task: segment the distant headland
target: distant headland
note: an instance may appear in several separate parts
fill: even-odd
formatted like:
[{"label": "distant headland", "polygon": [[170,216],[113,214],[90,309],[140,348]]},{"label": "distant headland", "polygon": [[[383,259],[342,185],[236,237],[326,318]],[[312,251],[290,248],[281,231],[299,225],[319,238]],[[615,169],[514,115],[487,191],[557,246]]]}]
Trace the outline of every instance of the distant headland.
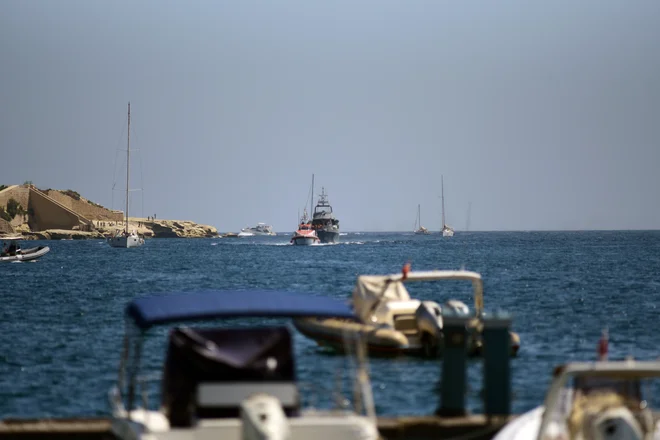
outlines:
[{"label": "distant headland", "polygon": [[[24,185],[0,185],[0,234],[22,234],[25,239],[101,239],[124,227],[124,211],[111,210],[84,198],[78,192],[71,190],[39,189],[27,181]],[[129,228],[148,238],[194,238],[215,237],[219,235],[215,227],[195,223],[191,221],[165,220],[154,218],[129,217]]]}]

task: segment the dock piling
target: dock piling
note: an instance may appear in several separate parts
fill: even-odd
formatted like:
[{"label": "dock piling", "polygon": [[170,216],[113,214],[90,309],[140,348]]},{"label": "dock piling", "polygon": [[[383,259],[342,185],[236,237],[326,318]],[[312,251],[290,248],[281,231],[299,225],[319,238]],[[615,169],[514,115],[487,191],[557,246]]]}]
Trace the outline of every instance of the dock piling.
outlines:
[{"label": "dock piling", "polygon": [[511,339],[509,330],[512,320],[511,315],[505,312],[497,312],[493,314],[483,314],[484,329],[483,333],[484,409],[485,414],[492,416],[510,415],[511,411],[510,361]]},{"label": "dock piling", "polygon": [[462,315],[450,310],[443,310],[444,351],[443,356],[441,380],[441,402],[436,414],[440,416],[451,417],[466,416],[467,362],[467,341],[468,337],[467,322],[474,317],[467,315]]}]

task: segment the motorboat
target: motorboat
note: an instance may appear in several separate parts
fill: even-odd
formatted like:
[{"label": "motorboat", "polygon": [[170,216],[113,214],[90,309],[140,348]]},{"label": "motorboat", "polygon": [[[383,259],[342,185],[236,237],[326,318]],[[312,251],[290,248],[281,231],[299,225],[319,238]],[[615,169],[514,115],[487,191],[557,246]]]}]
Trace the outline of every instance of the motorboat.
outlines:
[{"label": "motorboat", "polygon": [[11,237],[6,237],[0,238],[4,242],[0,254],[0,262],[4,262],[27,261],[36,260],[50,251],[49,246],[41,246],[24,249],[20,248],[20,242],[23,238],[19,236],[13,236]]},{"label": "motorboat", "polygon": [[454,233],[454,229],[447,225],[445,219],[444,196],[444,189],[443,176],[441,176],[441,190],[442,212],[442,224],[441,233],[443,237],[453,237]]},{"label": "motorboat", "polygon": [[138,235],[137,231],[133,230],[129,231],[129,181],[130,173],[129,171],[130,159],[130,101],[128,104],[128,117],[126,161],[126,187],[125,192],[126,202],[124,224],[124,230],[118,230],[106,240],[111,247],[120,248],[131,248],[141,246],[145,244],[144,238]]},{"label": "motorboat", "polygon": [[[126,311],[127,322],[117,384],[109,393],[112,415],[111,430],[117,439],[305,439],[325,440],[336,439],[375,440],[379,438],[364,345],[355,344],[355,366],[341,371],[342,377],[349,377],[348,371],[352,371],[351,399],[339,392],[337,402],[342,402],[341,408],[328,410],[304,408],[301,402],[301,387],[297,380],[292,329],[288,326],[244,325],[233,327],[218,324],[193,328],[181,325],[170,330],[162,375],[159,379],[160,403],[155,410],[149,407],[145,384],[152,376],[139,374],[141,349],[150,329],[160,325],[204,320],[216,322],[220,319],[316,317],[334,317],[351,320],[355,317],[347,305],[334,299],[317,295],[264,290],[228,290],[167,294],[135,299],[128,304]],[[153,364],[152,356],[145,356],[149,364]]]},{"label": "motorboat", "polygon": [[414,228],[414,233],[417,235],[429,235],[430,231],[426,228],[421,225],[421,208],[419,204],[418,203],[418,208],[417,215]]},{"label": "motorboat", "polygon": [[251,236],[255,236],[265,235],[274,236],[277,234],[273,230],[272,226],[268,225],[264,223],[259,223],[253,227],[248,227],[241,229],[241,233],[239,233],[239,236],[243,236],[240,234],[245,234]]},{"label": "motorboat", "polygon": [[660,438],[660,416],[657,411],[657,399],[652,395],[643,392],[656,392],[660,383],[660,361],[640,361],[631,359],[615,361],[610,361],[602,357],[596,362],[572,362],[555,368],[552,381],[542,405],[517,417],[502,428],[494,438],[496,440],[604,440],[608,439],[647,440]]},{"label": "motorboat", "polygon": [[[410,282],[431,281],[464,280],[472,283],[472,295],[474,299],[474,317],[468,322],[468,348],[470,355],[478,356],[482,354],[483,342],[482,336],[483,326],[483,282],[479,273],[463,270],[454,271],[442,270],[412,272],[409,265],[405,265],[401,274],[385,275],[362,275],[358,277],[352,295],[352,306],[360,321],[356,322],[332,318],[313,318],[297,319],[293,322],[298,330],[321,345],[340,350],[341,335],[346,333],[365,338],[370,355],[418,355],[434,358],[442,355],[444,343],[443,326],[443,313],[456,313],[464,315],[471,315],[468,306],[460,300],[450,299],[441,305],[433,301],[422,301],[411,298],[405,284]],[[516,355],[520,345],[520,338],[516,333],[510,332],[511,342],[511,354]]]},{"label": "motorboat", "polygon": [[293,245],[304,245],[308,246],[320,243],[320,240],[308,217],[306,209],[305,209],[301,218],[298,228],[294,233],[290,241]]}]

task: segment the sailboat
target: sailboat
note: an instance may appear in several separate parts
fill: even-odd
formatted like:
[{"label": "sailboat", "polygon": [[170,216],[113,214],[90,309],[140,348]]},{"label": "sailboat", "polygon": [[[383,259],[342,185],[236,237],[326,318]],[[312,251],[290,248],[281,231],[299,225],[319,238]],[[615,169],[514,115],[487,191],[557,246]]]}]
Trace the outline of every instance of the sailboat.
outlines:
[{"label": "sailboat", "polygon": [[138,247],[144,245],[145,242],[143,238],[138,235],[136,230],[129,231],[129,192],[130,158],[130,101],[128,107],[127,152],[127,159],[126,163],[127,167],[126,176],[126,206],[124,228],[123,230],[117,230],[114,236],[108,238],[108,242],[111,247],[124,248]]},{"label": "sailboat", "polygon": [[454,235],[454,231],[451,227],[446,224],[445,220],[444,197],[444,191],[443,176],[441,176],[441,189],[442,193],[441,197],[442,201],[442,227],[441,232],[444,238],[445,237],[451,237]]},{"label": "sailboat", "polygon": [[417,235],[426,235],[430,234],[430,230],[429,232],[427,228],[421,226],[421,209],[419,203],[418,206],[418,210],[414,228],[414,233]]}]

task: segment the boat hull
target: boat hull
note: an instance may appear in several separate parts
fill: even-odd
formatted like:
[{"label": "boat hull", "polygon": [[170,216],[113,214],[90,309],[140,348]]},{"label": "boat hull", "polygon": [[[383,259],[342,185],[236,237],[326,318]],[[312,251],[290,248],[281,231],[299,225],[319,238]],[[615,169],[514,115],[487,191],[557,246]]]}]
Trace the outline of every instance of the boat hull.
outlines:
[{"label": "boat hull", "polygon": [[35,260],[41,257],[50,251],[50,248],[47,246],[38,246],[40,247],[22,250],[20,254],[14,255],[4,256],[0,257],[0,262],[28,261]]},{"label": "boat hull", "polygon": [[338,230],[329,231],[321,229],[318,229],[317,232],[318,237],[321,243],[335,243],[339,241],[339,237],[340,235]]},{"label": "boat hull", "polygon": [[454,233],[454,231],[452,230],[443,230],[442,233],[443,237],[453,237]]},{"label": "boat hull", "polygon": [[309,246],[315,244],[320,241],[318,237],[306,236],[294,236],[291,240],[291,241],[294,245],[305,246]]},{"label": "boat hull", "polygon": [[120,248],[129,248],[138,247],[144,245],[145,243],[143,238],[134,236],[117,236],[108,238],[108,242],[111,247]]},{"label": "boat hull", "polygon": [[[351,321],[332,318],[326,319],[304,318],[294,320],[294,326],[305,336],[316,341],[318,345],[331,348],[338,352],[342,351],[346,338],[363,338],[370,356],[398,356],[402,355],[415,356],[425,356],[425,351],[419,337],[407,335],[391,328],[383,327]],[[472,338],[468,346],[468,355],[473,356],[481,356],[483,352],[483,345],[479,337]],[[517,334],[511,332],[511,355],[516,356],[519,349],[520,338]]]}]

